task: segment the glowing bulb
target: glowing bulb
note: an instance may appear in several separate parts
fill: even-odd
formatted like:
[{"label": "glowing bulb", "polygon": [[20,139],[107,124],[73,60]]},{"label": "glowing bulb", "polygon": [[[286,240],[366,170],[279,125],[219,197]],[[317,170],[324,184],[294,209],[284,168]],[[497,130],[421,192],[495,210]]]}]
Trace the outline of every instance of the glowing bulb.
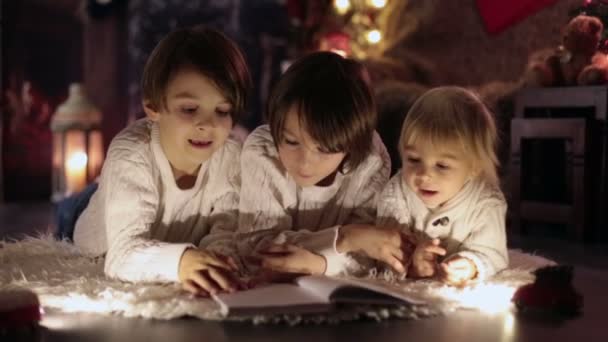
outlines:
[{"label": "glowing bulb", "polygon": [[375,29],[368,32],[366,37],[368,41],[369,42],[373,44],[379,43],[382,38],[382,35],[380,31],[376,29]]},{"label": "glowing bulb", "polygon": [[369,0],[369,3],[374,7],[379,9],[384,7],[386,5],[387,1],[388,0]]},{"label": "glowing bulb", "polygon": [[87,163],[87,156],[85,152],[79,151],[80,152],[75,152],[69,159],[67,165],[69,169],[75,170],[79,169],[83,169],[86,167]]},{"label": "glowing bulb", "polygon": [[515,291],[515,288],[509,286],[497,284],[481,284],[469,288],[459,289],[452,287],[447,287],[441,291],[443,296],[456,302],[460,303],[463,307],[470,308],[476,308],[488,314],[493,314],[508,311],[511,306],[511,300]]},{"label": "glowing bulb", "polygon": [[350,8],[350,1],[348,0],[334,0],[334,6],[339,14],[343,14],[347,12]]}]

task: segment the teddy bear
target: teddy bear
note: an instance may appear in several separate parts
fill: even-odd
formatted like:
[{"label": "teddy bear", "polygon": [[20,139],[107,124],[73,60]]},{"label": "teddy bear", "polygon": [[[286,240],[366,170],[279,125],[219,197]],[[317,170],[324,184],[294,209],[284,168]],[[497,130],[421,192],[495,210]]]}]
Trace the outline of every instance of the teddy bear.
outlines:
[{"label": "teddy bear", "polygon": [[597,50],[603,30],[603,24],[596,16],[579,15],[571,19],[562,31],[562,45],[555,49],[540,51],[531,56],[524,77],[524,84],[531,86],[563,86],[586,85],[595,85],[608,83],[608,56]]}]

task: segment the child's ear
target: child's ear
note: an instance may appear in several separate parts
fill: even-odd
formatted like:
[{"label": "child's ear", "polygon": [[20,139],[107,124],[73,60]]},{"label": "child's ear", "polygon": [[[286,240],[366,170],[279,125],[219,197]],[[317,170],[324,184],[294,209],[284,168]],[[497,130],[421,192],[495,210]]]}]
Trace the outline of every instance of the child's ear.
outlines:
[{"label": "child's ear", "polygon": [[156,111],[149,100],[145,100],[143,101],[142,102],[142,106],[146,115],[150,120],[154,121],[158,121],[160,118],[160,112]]}]

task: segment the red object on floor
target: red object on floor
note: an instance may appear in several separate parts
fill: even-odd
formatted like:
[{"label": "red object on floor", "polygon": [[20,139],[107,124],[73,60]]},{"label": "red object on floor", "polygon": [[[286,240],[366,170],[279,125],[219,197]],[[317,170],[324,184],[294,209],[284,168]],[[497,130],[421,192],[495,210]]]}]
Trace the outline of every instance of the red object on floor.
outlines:
[{"label": "red object on floor", "polygon": [[41,320],[41,307],[37,295],[33,292],[26,290],[6,290],[4,291],[0,291],[0,328],[5,329],[11,329],[36,323]]},{"label": "red object on floor", "polygon": [[512,300],[520,311],[552,313],[570,315],[575,315],[581,312],[583,305],[583,298],[572,285],[573,266],[547,266],[534,271],[536,278],[535,282],[518,288],[514,294]]},{"label": "red object on floor", "polygon": [[488,33],[494,34],[498,33],[517,22],[547,6],[554,4],[558,0],[510,0],[506,1],[502,0],[476,0],[479,11]]}]

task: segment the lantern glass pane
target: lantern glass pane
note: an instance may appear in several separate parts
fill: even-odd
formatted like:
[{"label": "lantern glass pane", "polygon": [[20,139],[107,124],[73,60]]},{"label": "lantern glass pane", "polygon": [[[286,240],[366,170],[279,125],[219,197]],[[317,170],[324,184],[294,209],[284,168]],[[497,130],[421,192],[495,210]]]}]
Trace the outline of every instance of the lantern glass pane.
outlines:
[{"label": "lantern glass pane", "polygon": [[62,160],[63,142],[62,137],[62,133],[54,133],[53,136],[53,147],[52,164],[54,169],[58,169],[61,168]]},{"label": "lantern glass pane", "polygon": [[86,185],[87,161],[85,132],[78,130],[70,130],[66,132],[64,165],[66,184],[66,193],[67,195],[81,191]]},{"label": "lantern glass pane", "polygon": [[63,197],[65,189],[64,179],[63,158],[63,153],[64,149],[63,142],[63,132],[53,132],[52,159],[52,195],[54,200],[59,200]]},{"label": "lantern glass pane", "polygon": [[89,132],[89,136],[88,153],[89,161],[88,165],[89,169],[89,182],[99,175],[103,161],[103,141],[101,132],[98,130],[94,130]]}]

